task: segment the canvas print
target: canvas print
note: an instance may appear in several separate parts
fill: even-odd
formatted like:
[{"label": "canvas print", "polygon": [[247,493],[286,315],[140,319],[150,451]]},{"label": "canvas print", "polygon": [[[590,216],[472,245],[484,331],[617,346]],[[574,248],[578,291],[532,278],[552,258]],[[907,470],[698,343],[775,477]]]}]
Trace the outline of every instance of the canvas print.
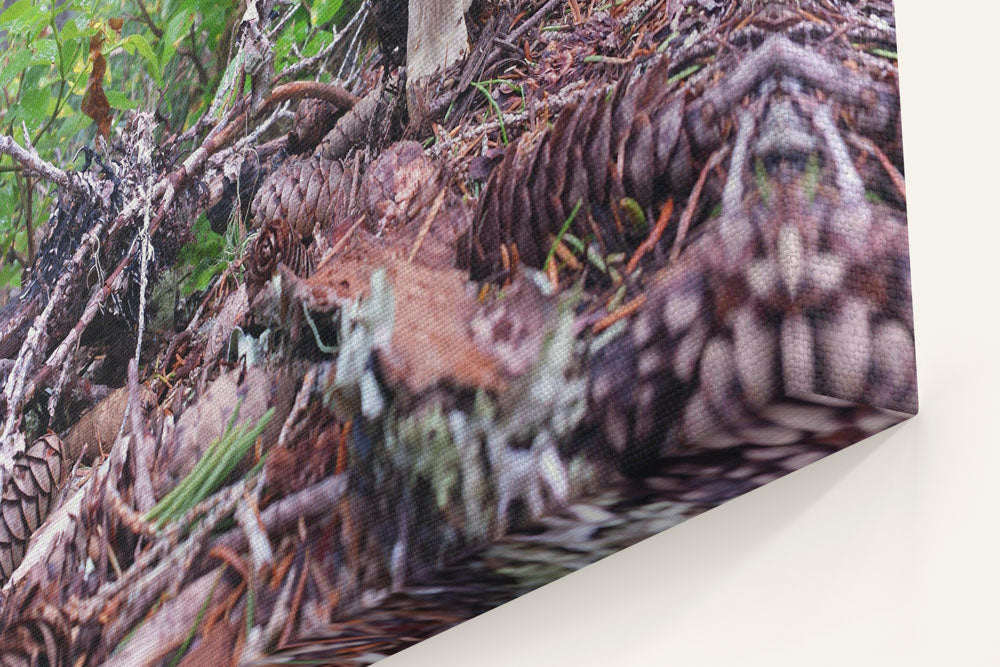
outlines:
[{"label": "canvas print", "polygon": [[894,13],[890,0],[259,0],[219,3],[161,0],[54,3],[4,0],[0,25],[0,491],[0,665],[366,665],[905,420],[918,411]]}]

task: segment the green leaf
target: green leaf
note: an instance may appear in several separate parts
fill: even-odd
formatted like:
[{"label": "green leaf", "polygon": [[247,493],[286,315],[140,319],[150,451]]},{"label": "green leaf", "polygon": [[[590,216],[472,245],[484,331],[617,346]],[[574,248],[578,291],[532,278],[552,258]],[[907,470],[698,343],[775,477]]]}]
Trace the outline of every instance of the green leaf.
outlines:
[{"label": "green leaf", "polygon": [[77,21],[73,20],[67,20],[65,23],[59,33],[60,38],[64,43],[70,40],[75,39],[83,35],[84,33]]},{"label": "green leaf", "polygon": [[27,49],[17,49],[10,57],[9,61],[0,74],[0,88],[4,87],[15,77],[21,74],[28,65],[33,55]]},{"label": "green leaf", "polygon": [[115,90],[105,90],[105,94],[110,106],[115,109],[122,110],[129,110],[139,108],[139,103],[128,98],[127,96],[120,92]]},{"label": "green leaf", "polygon": [[276,41],[274,51],[275,62],[280,70],[289,64],[285,62],[285,58],[291,51],[292,46],[295,42],[294,35],[289,32],[284,32]]},{"label": "green leaf", "polygon": [[11,32],[19,32],[27,28],[42,16],[41,7],[33,0],[20,0],[10,5],[0,16],[0,27],[4,27]]},{"label": "green leaf", "polygon": [[54,103],[54,98],[52,98],[48,89],[43,87],[36,87],[25,91],[21,97],[20,110],[20,117],[32,128],[39,122],[43,120],[48,114],[48,109],[50,98]]},{"label": "green leaf", "polygon": [[180,43],[186,36],[189,29],[194,20],[194,16],[190,11],[182,10],[169,20],[164,30],[162,39],[164,46],[163,52],[162,65],[166,65],[173,58]]},{"label": "green leaf", "polygon": [[160,63],[149,43],[141,34],[133,34],[128,36],[121,42],[121,46],[130,53],[139,53],[145,61],[147,66],[147,70],[156,82],[159,87],[163,87]]},{"label": "green leaf", "polygon": [[583,200],[579,199],[569,215],[569,216],[563,224],[559,232],[551,246],[546,259],[543,265],[543,271],[547,269],[563,236],[566,234],[581,207]]},{"label": "green leaf", "polygon": [[880,48],[876,48],[871,50],[872,54],[893,60],[898,60],[898,56],[896,51],[889,50]]},{"label": "green leaf", "polygon": [[226,26],[227,10],[225,3],[218,3],[202,8],[202,18],[200,26],[202,30],[206,31],[210,38],[210,42],[216,42]]},{"label": "green leaf", "polygon": [[694,64],[670,77],[667,81],[668,86],[669,85],[684,79],[696,72],[701,68],[701,64]]},{"label": "green leaf", "polygon": [[229,264],[224,261],[219,261],[213,262],[207,259],[201,261],[195,271],[184,284],[182,290],[186,296],[206,289],[214,277],[222,272]]},{"label": "green leaf", "polygon": [[19,287],[21,284],[21,267],[14,262],[0,266],[0,287]]},{"label": "green leaf", "polygon": [[51,39],[44,39],[36,41],[28,46],[33,55],[31,59],[31,64],[54,65],[58,63],[58,49],[55,40]]},{"label": "green leaf", "polygon": [[194,19],[193,14],[187,11],[181,11],[172,17],[168,22],[163,32],[163,41],[172,47],[176,48],[180,42],[186,35],[190,25]]},{"label": "green leaf", "polygon": [[331,20],[340,8],[342,4],[342,0],[316,0],[310,8],[310,16],[313,26],[318,26],[326,23]]},{"label": "green leaf", "polygon": [[302,50],[303,56],[308,57],[314,56],[323,48],[332,42],[333,38],[333,34],[327,31],[319,30],[314,36],[306,45]]}]

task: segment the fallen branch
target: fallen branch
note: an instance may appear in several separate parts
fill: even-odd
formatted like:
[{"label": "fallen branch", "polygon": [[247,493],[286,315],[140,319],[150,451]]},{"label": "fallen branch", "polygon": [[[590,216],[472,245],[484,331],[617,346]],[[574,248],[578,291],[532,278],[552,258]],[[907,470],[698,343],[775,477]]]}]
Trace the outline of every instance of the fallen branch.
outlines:
[{"label": "fallen branch", "polygon": [[46,161],[40,157],[34,147],[29,144],[26,149],[15,142],[13,138],[7,135],[0,135],[0,154],[7,154],[22,165],[24,169],[36,173],[49,180],[61,186],[74,190],[79,190],[79,184],[68,173]]},{"label": "fallen branch", "polygon": [[[306,520],[325,514],[343,497],[347,489],[347,480],[345,475],[337,475],[328,478],[308,488],[271,505],[261,513],[261,521],[269,533],[282,530],[302,518]],[[238,552],[247,547],[246,533],[237,526],[214,540],[210,548],[225,547]]]}]

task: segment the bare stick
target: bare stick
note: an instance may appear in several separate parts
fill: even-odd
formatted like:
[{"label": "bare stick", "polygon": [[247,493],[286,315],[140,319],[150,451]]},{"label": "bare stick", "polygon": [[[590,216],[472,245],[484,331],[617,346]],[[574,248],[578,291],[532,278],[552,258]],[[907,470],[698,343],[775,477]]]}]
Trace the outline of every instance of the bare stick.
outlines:
[{"label": "bare stick", "polygon": [[339,85],[310,81],[295,81],[276,87],[258,112],[258,114],[263,113],[275,105],[288,100],[309,98],[323,100],[334,104],[342,109],[352,108],[360,99]]},{"label": "bare stick", "polygon": [[726,146],[713,153],[702,170],[688,200],[687,204],[679,222],[678,229],[669,258],[671,265],[676,261],[680,253],[699,201],[701,192],[703,188],[709,172],[728,154],[730,147]]},{"label": "bare stick", "polygon": [[[261,519],[268,532],[273,532],[299,520],[300,517],[307,520],[327,512],[343,497],[347,490],[347,480],[345,475],[337,475],[328,478],[310,487],[274,503],[261,513]],[[246,535],[242,529],[234,528],[212,541],[211,548],[223,546],[238,552],[247,547]]]},{"label": "bare stick", "polygon": [[141,397],[139,386],[137,359],[132,359],[129,363],[127,372],[129,393],[128,410],[130,415],[132,436],[130,443],[132,447],[135,481],[134,488],[138,510],[145,512],[152,508],[155,504],[155,498],[149,472],[155,447],[152,435],[147,432],[141,413]]},{"label": "bare stick", "polygon": [[412,246],[407,262],[412,263],[442,204],[448,189],[443,187],[435,199],[419,231],[413,247]]},{"label": "bare stick", "polygon": [[59,185],[75,190],[79,190],[79,184],[74,181],[67,172],[41,159],[33,147],[24,148],[15,142],[13,138],[7,135],[0,135],[0,154],[7,154],[22,165],[24,169],[36,173],[49,180]]}]

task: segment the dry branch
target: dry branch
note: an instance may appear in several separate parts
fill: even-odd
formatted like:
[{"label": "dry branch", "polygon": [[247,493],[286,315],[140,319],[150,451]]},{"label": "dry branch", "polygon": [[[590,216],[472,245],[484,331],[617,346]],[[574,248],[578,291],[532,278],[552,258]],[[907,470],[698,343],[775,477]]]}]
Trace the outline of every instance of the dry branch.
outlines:
[{"label": "dry branch", "polygon": [[0,153],[9,155],[26,169],[38,174],[55,183],[71,190],[77,190],[80,186],[68,173],[46,161],[42,160],[35,149],[29,144],[26,149],[16,143],[13,138],[7,135],[0,135]]}]

